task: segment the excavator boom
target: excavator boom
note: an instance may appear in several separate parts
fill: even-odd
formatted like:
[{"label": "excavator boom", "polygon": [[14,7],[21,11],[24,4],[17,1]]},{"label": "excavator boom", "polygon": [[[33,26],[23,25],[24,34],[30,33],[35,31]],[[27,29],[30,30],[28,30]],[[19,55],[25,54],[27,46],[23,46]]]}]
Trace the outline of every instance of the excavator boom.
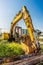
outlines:
[{"label": "excavator boom", "polygon": [[26,8],[27,7],[23,7],[22,9],[23,17],[24,20],[28,31],[31,41],[34,47],[36,48],[36,42],[35,41],[33,29],[34,29],[33,26],[31,18],[29,13]]}]

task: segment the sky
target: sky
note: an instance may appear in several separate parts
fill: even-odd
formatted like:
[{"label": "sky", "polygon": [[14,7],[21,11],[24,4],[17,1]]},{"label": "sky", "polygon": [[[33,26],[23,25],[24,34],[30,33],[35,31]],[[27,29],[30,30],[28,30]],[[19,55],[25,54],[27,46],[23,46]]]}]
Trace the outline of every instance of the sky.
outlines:
[{"label": "sky", "polygon": [[[22,8],[22,6],[26,6],[27,10],[28,10],[32,20],[33,25],[35,29],[39,29],[39,30],[43,31],[43,0],[0,0],[0,28],[5,29],[9,32],[10,31],[11,23],[13,19],[16,15]],[[25,24],[23,20],[23,19],[19,21],[18,24],[18,25],[22,26],[22,28],[26,28]],[[22,24],[23,25],[21,25],[21,24]]]}]

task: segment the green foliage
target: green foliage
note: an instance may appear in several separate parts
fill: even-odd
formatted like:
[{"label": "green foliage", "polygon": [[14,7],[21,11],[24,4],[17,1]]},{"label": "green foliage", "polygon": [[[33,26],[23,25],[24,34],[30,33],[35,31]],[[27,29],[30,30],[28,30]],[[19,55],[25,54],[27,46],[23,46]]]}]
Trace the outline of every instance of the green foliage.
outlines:
[{"label": "green foliage", "polygon": [[22,50],[21,44],[16,43],[12,42],[13,43],[4,44],[6,43],[0,43],[0,57],[4,57],[8,56],[12,57],[10,56],[16,56],[21,55],[25,52]]},{"label": "green foliage", "polygon": [[41,48],[42,53],[43,51],[43,44],[41,44],[40,46]]},{"label": "green foliage", "polygon": [[9,43],[8,40],[0,40],[0,43],[5,43],[3,44]]}]

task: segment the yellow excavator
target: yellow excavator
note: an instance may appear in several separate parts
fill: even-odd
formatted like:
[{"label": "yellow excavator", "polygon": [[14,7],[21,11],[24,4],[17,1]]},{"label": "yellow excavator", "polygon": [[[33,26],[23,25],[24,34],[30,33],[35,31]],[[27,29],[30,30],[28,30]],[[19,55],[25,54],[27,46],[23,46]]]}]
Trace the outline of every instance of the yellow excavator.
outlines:
[{"label": "yellow excavator", "polygon": [[[26,54],[36,53],[39,52],[40,46],[36,41],[34,37],[34,30],[33,32],[34,29],[32,23],[31,17],[25,6],[23,6],[21,11],[19,11],[19,12],[13,20],[11,24],[10,34],[9,39],[12,40],[12,39],[15,40],[15,37],[13,35],[13,30],[17,22],[23,18],[23,19],[25,23],[29,34],[25,35],[21,35],[22,42],[21,43],[23,49],[25,50]],[[18,35],[17,38],[20,39],[18,34],[16,33]]]}]

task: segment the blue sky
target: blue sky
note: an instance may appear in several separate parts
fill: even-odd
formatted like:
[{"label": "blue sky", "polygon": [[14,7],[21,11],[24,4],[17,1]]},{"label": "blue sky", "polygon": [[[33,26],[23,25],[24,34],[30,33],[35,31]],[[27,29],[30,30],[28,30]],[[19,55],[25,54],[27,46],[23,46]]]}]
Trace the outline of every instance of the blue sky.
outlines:
[{"label": "blue sky", "polygon": [[[43,31],[43,0],[0,0],[0,28],[4,29],[4,28],[8,30],[9,32],[10,30],[11,23],[13,19],[18,12],[19,11],[21,10],[22,6],[26,6],[31,16],[32,22],[35,29],[39,29],[39,30]],[[19,21],[19,23],[17,24],[21,26],[22,23],[22,27],[22,28],[26,28],[24,23],[23,19]]]}]

